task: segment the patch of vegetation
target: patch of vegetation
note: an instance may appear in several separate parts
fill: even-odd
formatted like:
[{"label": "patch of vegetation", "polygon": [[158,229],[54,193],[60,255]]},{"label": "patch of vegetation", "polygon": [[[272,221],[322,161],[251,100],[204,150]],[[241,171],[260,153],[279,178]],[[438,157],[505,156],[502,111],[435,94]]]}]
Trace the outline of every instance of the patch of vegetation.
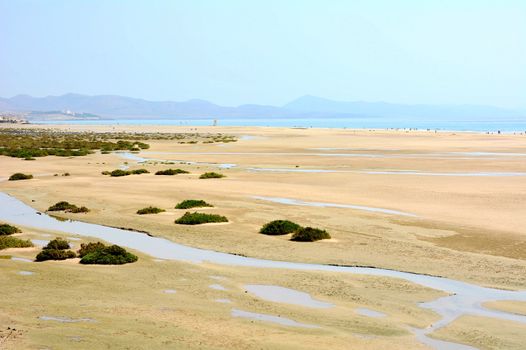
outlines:
[{"label": "patch of vegetation", "polygon": [[160,208],[150,206],[145,208],[144,208],[137,211],[136,213],[140,215],[149,214],[157,214],[163,212],[165,212],[165,210]]},{"label": "patch of vegetation", "polygon": [[133,175],[138,175],[150,172],[146,169],[139,169],[128,171],[130,170],[127,170],[117,169],[110,172],[111,171],[104,171],[103,170],[102,175],[109,175],[112,177],[117,177]]},{"label": "patch of vegetation", "polygon": [[69,249],[71,248],[68,242],[68,241],[65,240],[61,238],[54,238],[56,239],[52,240],[43,248],[44,250],[48,249],[57,250],[62,250]]},{"label": "patch of vegetation", "polygon": [[214,172],[207,172],[199,176],[199,179],[203,179],[218,178],[222,178],[226,176],[220,173]]},{"label": "patch of vegetation", "polygon": [[264,225],[260,230],[260,234],[271,235],[284,235],[298,231],[302,227],[295,223],[288,220],[274,220]]},{"label": "patch of vegetation", "polygon": [[151,173],[146,169],[142,168],[140,169],[132,170],[131,173],[134,174],[138,174],[136,175],[140,174]]},{"label": "patch of vegetation", "polygon": [[50,241],[42,250],[36,257],[36,261],[39,262],[49,260],[63,260],[77,257],[74,251],[67,250],[71,248],[68,242],[61,238],[57,238]]},{"label": "patch of vegetation", "polygon": [[0,131],[0,155],[3,155],[31,160],[36,157],[55,156],[67,157],[76,156],[84,156],[91,153],[95,150],[99,149],[103,152],[107,152],[121,150],[137,150],[150,148],[148,144],[136,141],[120,140],[116,142],[110,140],[119,138],[117,135],[109,133],[64,132],[53,130],[4,129]]},{"label": "patch of vegetation", "polygon": [[76,255],[73,251],[69,250],[46,249],[45,249],[38,253],[35,259],[38,262],[49,260],[64,260],[74,258],[76,257]]},{"label": "patch of vegetation", "polygon": [[17,233],[21,233],[22,231],[17,227],[7,224],[0,224],[0,236],[13,235],[11,234]]},{"label": "patch of vegetation", "polygon": [[32,179],[33,177],[34,176],[30,174],[16,173],[9,177],[9,181],[23,180]]},{"label": "patch of vegetation", "polygon": [[119,265],[129,263],[136,262],[139,258],[133,254],[128,252],[123,248],[117,245],[107,246],[99,242],[94,244],[90,247],[85,247],[80,263],[85,264]]},{"label": "patch of vegetation", "polygon": [[316,228],[308,227],[302,227],[296,231],[292,236],[291,241],[308,242],[312,242],[324,239],[330,239],[331,237],[327,231]]},{"label": "patch of vegetation", "polygon": [[184,200],[176,205],[174,209],[187,209],[201,207],[212,207],[214,206],[208,203],[203,200],[196,200],[190,199],[188,200]]},{"label": "patch of vegetation", "polygon": [[81,243],[81,247],[77,252],[79,257],[81,258],[90,253],[107,248],[105,247],[107,246],[100,242],[91,242],[87,243]]},{"label": "patch of vegetation", "polygon": [[167,169],[165,170],[160,170],[155,173],[155,175],[172,175],[183,174],[187,174],[190,172],[180,169]]},{"label": "patch of vegetation", "polygon": [[48,208],[48,211],[62,211],[74,213],[86,213],[90,211],[87,207],[83,206],[79,207],[66,201],[60,201],[53,205]]},{"label": "patch of vegetation", "polygon": [[122,169],[117,169],[112,171],[108,174],[112,177],[118,177],[131,175],[131,171],[121,170]]},{"label": "patch of vegetation", "polygon": [[31,241],[27,240],[20,239],[16,237],[6,236],[0,236],[0,250],[6,249],[9,248],[21,248],[32,247],[33,245]]},{"label": "patch of vegetation", "polygon": [[176,220],[175,221],[176,224],[191,225],[195,225],[207,223],[213,223],[228,222],[228,219],[224,216],[219,215],[215,214],[210,214],[194,212],[195,213],[186,212],[183,216]]}]

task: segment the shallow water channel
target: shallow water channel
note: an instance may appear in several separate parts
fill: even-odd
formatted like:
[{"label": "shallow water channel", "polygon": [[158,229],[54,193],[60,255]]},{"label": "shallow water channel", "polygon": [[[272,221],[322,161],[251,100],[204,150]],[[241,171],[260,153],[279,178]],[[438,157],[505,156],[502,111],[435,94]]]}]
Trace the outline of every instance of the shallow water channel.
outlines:
[{"label": "shallow water channel", "polygon": [[[142,233],[75,221],[60,221],[43,213],[39,213],[34,209],[13,197],[0,192],[0,220],[22,226],[45,230],[60,231],[70,235],[77,235],[95,238],[135,250],[159,259],[175,260],[195,263],[206,262],[224,265],[263,268],[286,269],[309,271],[325,271],[387,277],[404,279],[411,282],[448,293],[450,295],[425,303],[418,304],[424,308],[430,309],[443,317],[440,321],[425,329],[412,329],[420,341],[437,349],[474,349],[471,347],[432,339],[426,335],[447,325],[460,316],[465,314],[489,317],[526,323],[526,316],[488,309],[482,306],[484,302],[503,300],[526,301],[526,291],[508,291],[488,288],[450,279],[377,268],[336,266],[257,259],[185,246],[162,238],[152,237]],[[233,310],[232,315],[240,317],[253,317],[257,319],[259,316],[238,310]]]}]

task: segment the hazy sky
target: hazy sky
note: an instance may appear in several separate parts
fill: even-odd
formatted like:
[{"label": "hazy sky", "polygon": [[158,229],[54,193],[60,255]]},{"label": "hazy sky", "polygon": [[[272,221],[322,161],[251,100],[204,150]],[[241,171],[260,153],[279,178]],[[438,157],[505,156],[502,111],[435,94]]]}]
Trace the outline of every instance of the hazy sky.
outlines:
[{"label": "hazy sky", "polygon": [[308,1],[267,0],[107,1],[0,0],[0,96],[9,97],[20,93],[42,96],[73,92],[87,94],[115,94],[155,100],[182,100],[200,98],[227,105],[249,103],[282,104],[302,95],[310,94],[333,99],[421,103],[488,104],[500,106],[526,108],[526,0],[520,0],[412,0],[330,0]]}]

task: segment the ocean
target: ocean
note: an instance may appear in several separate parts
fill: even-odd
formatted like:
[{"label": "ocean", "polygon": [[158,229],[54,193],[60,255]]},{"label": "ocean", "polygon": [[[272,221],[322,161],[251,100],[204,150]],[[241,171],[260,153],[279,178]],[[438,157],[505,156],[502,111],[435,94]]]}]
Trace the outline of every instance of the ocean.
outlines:
[{"label": "ocean", "polygon": [[255,118],[241,118],[237,119],[231,118],[206,118],[184,119],[180,118],[166,119],[116,119],[52,121],[30,121],[35,124],[55,125],[60,124],[91,125],[164,125],[187,126],[212,126],[216,120],[218,126],[253,126],[276,127],[319,128],[341,128],[364,129],[405,129],[467,131],[488,132],[526,132],[526,119],[479,120],[475,119],[469,120],[425,120],[413,118],[409,119],[377,117],[379,118],[323,118],[317,119],[267,118],[263,119]]}]

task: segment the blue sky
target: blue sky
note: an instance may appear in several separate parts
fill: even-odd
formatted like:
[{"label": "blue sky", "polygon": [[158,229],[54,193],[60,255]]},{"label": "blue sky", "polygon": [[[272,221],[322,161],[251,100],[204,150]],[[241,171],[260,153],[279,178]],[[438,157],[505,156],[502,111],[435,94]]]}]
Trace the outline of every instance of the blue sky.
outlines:
[{"label": "blue sky", "polygon": [[526,1],[442,0],[366,0],[321,0],[317,1],[267,0],[108,1],[0,0],[0,96],[8,97],[18,94],[30,94],[36,96],[57,95],[69,92],[88,94],[115,94],[155,100],[181,100],[199,98],[226,105],[254,103],[279,105],[306,94],[341,100],[383,101],[405,103],[460,104],[485,104],[513,108],[526,108]]}]

